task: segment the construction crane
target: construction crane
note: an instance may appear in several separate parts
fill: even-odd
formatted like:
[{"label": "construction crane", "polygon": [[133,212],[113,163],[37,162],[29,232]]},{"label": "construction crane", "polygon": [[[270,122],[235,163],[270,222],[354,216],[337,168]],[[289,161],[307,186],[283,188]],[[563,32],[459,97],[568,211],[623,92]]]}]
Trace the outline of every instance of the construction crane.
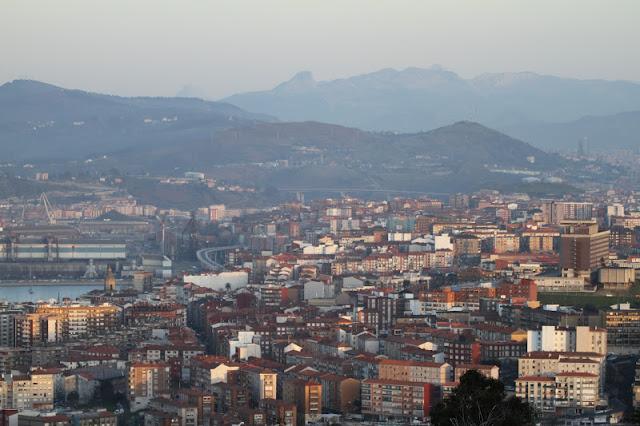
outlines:
[{"label": "construction crane", "polygon": [[56,223],[55,217],[53,215],[53,208],[45,192],[43,192],[40,196],[40,202],[44,207],[44,208],[47,218],[49,224],[52,225]]}]

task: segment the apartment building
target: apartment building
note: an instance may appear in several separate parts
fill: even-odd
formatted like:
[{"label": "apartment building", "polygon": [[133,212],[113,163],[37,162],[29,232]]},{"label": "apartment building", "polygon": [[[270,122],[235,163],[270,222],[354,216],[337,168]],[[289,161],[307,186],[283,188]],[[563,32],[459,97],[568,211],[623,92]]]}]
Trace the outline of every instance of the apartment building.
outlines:
[{"label": "apartment building", "polygon": [[608,310],[602,312],[602,321],[603,325],[607,330],[607,338],[609,350],[614,353],[619,354],[637,354],[640,349],[640,309],[632,309],[628,303],[617,305]]},{"label": "apartment building", "polygon": [[206,355],[194,356],[190,361],[190,365],[191,371],[190,376],[193,386],[201,389],[210,390],[212,385],[220,382],[227,383],[229,378],[229,374],[240,369],[240,365],[229,361],[226,357]]},{"label": "apartment building", "polygon": [[594,380],[600,393],[604,390],[606,366],[604,355],[590,352],[531,352],[518,359],[518,377],[541,376],[551,377],[566,373],[586,373],[595,376]]},{"label": "apartment building", "polygon": [[456,366],[454,372],[454,381],[459,382],[461,377],[467,372],[471,370],[475,370],[484,376],[491,379],[499,380],[499,374],[500,370],[498,366],[494,365],[468,364],[461,364]]},{"label": "apartment building", "polygon": [[361,388],[361,397],[362,413],[366,416],[375,416],[382,421],[390,420],[409,421],[415,418],[423,419],[427,417],[433,402],[435,386],[429,383],[410,382],[402,380],[382,379],[367,379],[362,381]]},{"label": "apartment building", "polygon": [[239,367],[238,374],[241,385],[242,384],[249,390],[251,401],[256,404],[263,399],[277,399],[277,373],[269,370],[246,364]]},{"label": "apartment building", "polygon": [[538,330],[529,330],[527,333],[527,350],[530,352],[538,351],[559,352],[592,352],[600,354],[607,354],[607,330],[603,328],[584,326],[569,327],[551,326],[543,326]]},{"label": "apartment building", "polygon": [[531,404],[537,410],[543,412],[555,412],[559,408],[570,408],[574,407],[585,408],[594,408],[599,400],[599,383],[597,375],[584,372],[563,372],[553,376],[523,376],[515,380],[516,396]]},{"label": "apartment building", "polygon": [[379,362],[378,367],[378,378],[385,380],[397,380],[411,382],[428,383],[438,385],[448,382],[453,378],[453,371],[451,365],[447,363],[440,363],[412,361],[389,359],[384,359]]},{"label": "apartment building", "polygon": [[132,411],[136,411],[147,407],[150,401],[154,398],[163,396],[168,397],[170,392],[170,367],[168,363],[162,362],[151,363],[135,362],[130,364],[128,371],[128,384],[129,390],[128,395]]},{"label": "apartment building", "polygon": [[36,409],[41,409],[45,410],[53,408],[54,398],[54,374],[44,371],[35,371],[30,374],[5,374],[0,381],[0,406],[6,408],[11,408],[19,410]]},{"label": "apartment building", "polygon": [[356,379],[344,376],[329,373],[325,373],[318,378],[322,386],[323,407],[327,410],[334,412],[344,413],[348,413],[355,410],[355,403],[360,395],[360,381]]},{"label": "apartment building", "polygon": [[260,402],[260,407],[266,414],[267,424],[277,426],[297,426],[297,414],[296,405],[294,404],[279,400],[271,399],[265,399]]},{"label": "apartment building", "polygon": [[[198,406],[190,403],[186,401],[170,399],[162,397],[158,398],[155,398],[150,401],[148,407],[152,414],[155,410],[157,412],[170,414],[174,420],[171,424],[171,426],[197,426],[201,420],[198,416]],[[145,424],[148,424],[146,417],[145,419]]]},{"label": "apartment building", "polygon": [[319,420],[322,413],[322,385],[318,382],[314,380],[307,380],[295,378],[286,378],[283,384],[283,399],[285,402],[295,404],[297,415],[297,424],[300,425]]},{"label": "apartment building", "polygon": [[[61,336],[63,340],[69,340],[98,335],[106,333],[108,331],[115,330],[122,323],[122,313],[119,307],[107,303],[100,305],[76,304],[42,304],[37,307],[35,313],[41,315],[55,315],[60,322]],[[50,324],[49,329],[54,328]]]},{"label": "apartment building", "polygon": [[584,352],[530,352],[518,359],[518,376],[554,375],[560,372],[571,371],[579,371],[599,374],[604,371],[605,356],[596,353]]},{"label": "apartment building", "polygon": [[609,253],[609,245],[610,235],[609,231],[598,231],[598,227],[595,225],[576,227],[571,233],[563,234],[560,239],[560,266],[565,276],[583,276],[588,277],[591,272],[602,266]]}]

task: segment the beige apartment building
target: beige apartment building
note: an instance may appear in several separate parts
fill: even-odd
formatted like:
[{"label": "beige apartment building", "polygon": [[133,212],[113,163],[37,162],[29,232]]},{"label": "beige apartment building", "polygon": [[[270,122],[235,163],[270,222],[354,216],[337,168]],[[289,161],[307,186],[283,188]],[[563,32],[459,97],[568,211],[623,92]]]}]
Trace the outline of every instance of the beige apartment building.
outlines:
[{"label": "beige apartment building", "polygon": [[553,375],[561,372],[570,371],[579,371],[600,374],[604,366],[605,357],[600,354],[588,352],[530,352],[518,359],[518,377],[528,376]]},{"label": "beige apartment building", "polygon": [[518,378],[515,382],[515,390],[516,396],[526,402],[539,412],[551,412],[555,410],[555,378],[547,376],[534,376],[523,376]]},{"label": "beige apartment building", "polygon": [[170,365],[164,362],[151,363],[135,362],[129,366],[128,373],[129,400],[131,404],[131,410],[135,411],[146,408],[149,403],[153,398],[160,397],[168,397],[170,393]]},{"label": "beige apartment building", "polygon": [[28,375],[20,375],[6,374],[0,381],[0,407],[9,408],[20,410],[35,409],[41,409],[45,410],[53,408],[54,398],[54,375],[45,371],[35,371]]},{"label": "beige apartment building", "polygon": [[581,372],[565,372],[552,376],[524,376],[517,379],[515,383],[516,391],[516,396],[532,405],[536,410],[544,412],[555,412],[557,408],[566,408],[570,407],[591,408],[595,407],[599,399],[599,383],[597,374]]},{"label": "beige apartment building", "polygon": [[378,378],[385,380],[397,380],[410,382],[427,383],[438,385],[451,381],[453,377],[453,370],[451,365],[447,363],[426,362],[390,359],[380,360],[378,367]]},{"label": "beige apartment building", "polygon": [[67,340],[103,334],[108,331],[116,329],[121,323],[121,309],[113,304],[92,305],[75,303],[73,304],[42,304],[37,307],[35,313],[41,316],[53,315],[61,323],[55,327],[60,327],[61,340]]}]

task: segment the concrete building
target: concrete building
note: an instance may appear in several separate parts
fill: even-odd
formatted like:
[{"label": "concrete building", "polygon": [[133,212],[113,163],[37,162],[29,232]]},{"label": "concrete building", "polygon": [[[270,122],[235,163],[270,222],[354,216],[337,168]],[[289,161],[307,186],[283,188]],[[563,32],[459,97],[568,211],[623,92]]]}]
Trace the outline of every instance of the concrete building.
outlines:
[{"label": "concrete building", "polygon": [[575,202],[551,201],[543,204],[542,208],[545,221],[552,224],[560,224],[569,221],[588,221],[593,219],[593,204],[588,202]]},{"label": "concrete building", "polygon": [[636,277],[636,273],[635,269],[629,268],[616,268],[609,267],[605,268],[601,268],[598,272],[599,277],[598,282],[602,285],[605,290],[614,291],[625,291],[629,290],[635,281]]},{"label": "concrete building", "polygon": [[516,253],[520,251],[520,236],[513,234],[495,234],[493,241],[493,249],[494,253]]},{"label": "concrete building", "polygon": [[263,399],[260,403],[260,407],[266,414],[267,424],[278,426],[297,426],[297,410],[295,404],[285,402],[285,401],[273,399]]},{"label": "concrete building", "polygon": [[283,393],[282,398],[285,402],[295,404],[296,408],[298,425],[304,425],[310,422],[318,421],[321,417],[322,413],[322,385],[316,381],[293,378],[286,378],[283,384]]},{"label": "concrete building", "polygon": [[151,273],[156,277],[166,279],[171,278],[173,272],[172,265],[172,261],[167,256],[151,254],[144,254],[140,256],[140,264],[143,271]]},{"label": "concrete building", "polygon": [[551,412],[555,411],[555,378],[548,376],[522,376],[515,381],[515,390],[516,396],[526,402],[538,412]]},{"label": "concrete building", "polygon": [[543,326],[538,330],[528,330],[527,335],[527,348],[528,352],[536,352],[540,351],[555,352],[592,352],[605,355],[607,354],[607,330],[602,328],[583,326],[571,327],[547,326]]},{"label": "concrete building", "polygon": [[545,413],[554,413],[559,408],[584,408],[594,409],[599,399],[599,380],[597,375],[583,372],[563,372],[553,376],[523,376],[515,380],[516,396],[527,402],[537,410]]},{"label": "concrete building", "polygon": [[597,225],[575,227],[571,233],[563,234],[560,241],[560,266],[565,276],[583,276],[588,277],[590,273],[604,265],[604,261],[608,258],[609,252],[609,231],[597,231]]},{"label": "concrete building", "polygon": [[453,370],[450,364],[444,363],[423,362],[388,359],[380,360],[378,367],[378,378],[383,379],[427,383],[438,385],[451,381],[453,377]]},{"label": "concrete building", "polygon": [[429,411],[433,403],[435,386],[431,384],[389,379],[364,379],[361,385],[361,397],[362,413],[369,416],[375,416],[382,421],[390,420],[409,422],[415,418],[424,419],[429,416]]},{"label": "concrete building", "polygon": [[455,373],[454,380],[455,382],[459,382],[461,377],[467,372],[471,370],[475,370],[484,376],[491,379],[499,380],[499,374],[500,370],[498,366],[494,365],[470,364],[460,364],[455,367],[454,375]]},{"label": "concrete building", "polygon": [[539,376],[555,376],[561,373],[588,373],[596,376],[596,380],[599,392],[604,392],[606,366],[605,359],[605,355],[589,352],[530,352],[518,359],[518,377]]},{"label": "concrete building", "polygon": [[[191,426],[200,424],[201,420],[198,415],[198,406],[185,401],[160,397],[151,400],[148,407],[148,410],[145,414],[145,426],[149,424],[147,417],[147,413],[151,414],[151,417],[155,417],[154,413],[170,414],[173,420],[170,426]],[[162,416],[160,417],[164,418],[167,416]]]},{"label": "concrete building", "polygon": [[230,373],[239,371],[240,365],[229,362],[225,357],[206,355],[200,355],[191,359],[191,372],[190,376],[192,385],[195,387],[206,390],[210,390],[212,385],[218,383],[227,383]]},{"label": "concrete building", "polygon": [[320,281],[308,281],[304,283],[304,300],[330,298],[334,297],[335,293],[333,284],[328,284],[324,282]]},{"label": "concrete building", "polygon": [[208,208],[208,213],[209,221],[213,222],[217,222],[223,220],[225,217],[225,209],[226,211],[225,205],[221,204],[217,205],[210,205]]},{"label": "concrete building", "polygon": [[609,351],[618,354],[637,354],[640,349],[640,310],[631,308],[629,303],[614,305],[609,309],[602,312],[602,324],[607,330],[607,338]]},{"label": "concrete building", "polygon": [[248,360],[249,357],[261,358],[261,354],[260,337],[254,331],[238,331],[236,338],[228,340],[229,351],[228,358],[236,358],[239,360]]},{"label": "concrete building", "polygon": [[530,229],[522,233],[522,236],[525,241],[525,244],[529,252],[534,253],[546,253],[553,252],[557,241],[560,235],[558,231],[547,229]]},{"label": "concrete building", "polygon": [[128,385],[129,389],[128,396],[132,411],[136,411],[146,408],[151,400],[154,398],[163,396],[168,397],[170,393],[170,365],[164,362],[147,363],[143,362],[133,362],[128,369]]},{"label": "concrete building", "polygon": [[462,234],[454,237],[454,252],[456,256],[470,256],[468,257],[476,256],[480,256],[481,252],[481,240],[475,236],[467,234]]},{"label": "concrete building", "polygon": [[6,309],[0,312],[0,347],[16,347],[16,335],[15,318],[24,312],[20,309]]},{"label": "concrete building", "polygon": [[40,240],[31,242],[23,240],[19,242],[10,240],[0,242],[0,259],[8,261],[61,261],[82,260],[86,261],[93,260],[122,260],[126,259],[126,245],[121,243],[82,241],[69,241],[53,239],[47,239],[44,243]]},{"label": "concrete building", "polygon": [[640,407],[640,360],[636,360],[635,371],[635,377],[632,390],[633,394],[633,407],[635,408]]},{"label": "concrete building", "polygon": [[99,305],[93,305],[78,303],[71,304],[44,304],[38,305],[35,313],[42,317],[57,318],[58,324],[52,324],[50,319],[48,323],[50,333],[56,327],[60,327],[62,340],[71,340],[83,337],[99,335],[117,329],[123,320],[121,318],[122,312],[119,307],[107,303]]},{"label": "concrete building", "polygon": [[543,276],[536,276],[532,278],[537,286],[537,291],[540,293],[576,293],[583,292],[585,288],[585,279],[581,277],[565,277]]},{"label": "concrete building", "polygon": [[243,364],[238,370],[240,382],[249,390],[250,397],[253,403],[257,405],[261,399],[276,399],[277,385],[277,373],[266,369],[251,365]]},{"label": "concrete building", "polygon": [[0,406],[4,408],[10,408],[20,410],[36,409],[47,410],[53,408],[54,398],[54,375],[46,371],[34,371],[29,374],[18,374],[6,373],[0,380]]},{"label": "concrete building", "polygon": [[354,378],[328,373],[319,376],[319,380],[322,386],[322,393],[323,407],[327,410],[338,413],[348,413],[356,410],[355,402],[360,398],[360,381]]}]

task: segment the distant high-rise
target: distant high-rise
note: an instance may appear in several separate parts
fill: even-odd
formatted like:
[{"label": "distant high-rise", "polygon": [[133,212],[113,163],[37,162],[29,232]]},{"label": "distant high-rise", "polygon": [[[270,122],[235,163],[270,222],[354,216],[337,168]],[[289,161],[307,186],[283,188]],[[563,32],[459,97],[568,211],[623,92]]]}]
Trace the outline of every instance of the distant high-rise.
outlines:
[{"label": "distant high-rise", "polygon": [[593,204],[588,202],[576,202],[550,201],[543,205],[543,211],[545,222],[553,224],[560,224],[564,222],[587,221],[591,221],[593,218]]},{"label": "distant high-rise", "polygon": [[606,215],[607,223],[610,227],[611,225],[613,216],[614,217],[621,217],[625,215],[625,212],[624,205],[619,203],[614,203],[606,206]]},{"label": "distant high-rise", "polygon": [[219,205],[213,205],[209,206],[208,210],[209,220],[212,222],[217,222],[222,220],[225,216],[225,205],[221,204]]}]

